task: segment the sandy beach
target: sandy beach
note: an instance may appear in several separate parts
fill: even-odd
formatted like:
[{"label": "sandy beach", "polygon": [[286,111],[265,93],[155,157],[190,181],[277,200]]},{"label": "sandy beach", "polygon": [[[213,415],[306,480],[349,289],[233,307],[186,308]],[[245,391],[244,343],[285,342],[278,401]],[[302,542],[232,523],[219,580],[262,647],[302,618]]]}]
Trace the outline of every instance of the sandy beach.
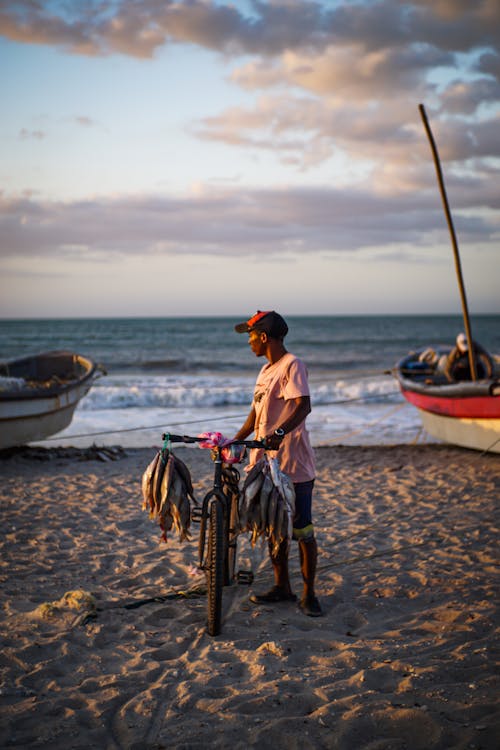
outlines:
[{"label": "sandy beach", "polygon": [[[317,590],[324,609],[323,618],[306,618],[294,603],[259,608],[247,602],[251,587],[235,585],[224,590],[223,633],[214,639],[206,634],[203,580],[196,569],[196,526],[192,542],[159,544],[160,530],[141,507],[140,479],[156,449],[126,449],[113,452],[28,449],[1,454],[1,594],[0,745],[4,747],[65,749],[256,748],[326,748],[334,750],[430,750],[443,748],[497,750],[500,725],[497,655],[498,538],[496,506],[500,497],[500,458],[443,445],[317,448],[318,473],[314,513],[320,554]],[[240,567],[254,569],[254,589],[266,589],[272,578],[266,550],[259,542],[255,550],[242,538]],[[213,467],[205,450],[181,448],[176,451],[189,466],[198,497],[210,481]],[[292,579],[297,595],[302,590],[295,544],[291,554]]]}]

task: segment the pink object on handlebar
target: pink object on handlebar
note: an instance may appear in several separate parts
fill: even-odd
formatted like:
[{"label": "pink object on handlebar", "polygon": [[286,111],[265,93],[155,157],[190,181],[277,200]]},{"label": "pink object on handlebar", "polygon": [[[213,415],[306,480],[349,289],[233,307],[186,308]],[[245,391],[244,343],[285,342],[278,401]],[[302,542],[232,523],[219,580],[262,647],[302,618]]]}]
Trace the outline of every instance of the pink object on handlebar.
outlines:
[{"label": "pink object on handlebar", "polygon": [[228,441],[220,432],[215,432],[206,432],[197,436],[200,438],[204,438],[205,440],[199,443],[199,447],[209,449],[215,448]]},{"label": "pink object on handlebar", "polygon": [[223,461],[228,464],[240,463],[245,456],[246,450],[245,446],[233,444],[222,448],[221,452],[221,456]]},{"label": "pink object on handlebar", "polygon": [[[198,444],[202,448],[207,448],[212,449],[217,447],[221,447],[221,457],[224,463],[231,464],[238,463],[242,461],[246,453],[245,446],[231,444],[231,440],[227,438],[219,432],[207,432],[199,435],[198,437],[205,439]],[[227,447],[223,446],[227,443]]]}]

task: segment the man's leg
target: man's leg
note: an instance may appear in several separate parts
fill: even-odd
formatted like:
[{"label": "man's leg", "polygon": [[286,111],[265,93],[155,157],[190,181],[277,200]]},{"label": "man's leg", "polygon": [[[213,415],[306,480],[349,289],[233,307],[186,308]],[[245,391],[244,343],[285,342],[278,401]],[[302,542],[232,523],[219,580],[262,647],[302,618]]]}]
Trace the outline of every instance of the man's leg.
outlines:
[{"label": "man's leg", "polygon": [[300,603],[300,608],[306,615],[314,617],[322,615],[322,610],[318,600],[315,594],[314,586],[317,563],[317,544],[314,535],[299,540],[299,550],[301,569],[303,580],[303,594]]},{"label": "man's leg", "polygon": [[315,581],[318,553],[312,520],[312,498],[314,481],[295,484],[296,501],[294,523],[294,537],[298,542],[301,571],[303,580],[303,593],[300,603],[301,611],[310,616],[318,616],[322,614],[321,607],[315,593]]},{"label": "man's leg", "polygon": [[278,588],[291,595],[291,586],[289,578],[288,564],[289,546],[289,539],[284,539],[279,546],[278,550],[274,553],[271,543],[269,543],[270,556],[274,574],[275,584]]},{"label": "man's leg", "polygon": [[280,544],[275,552],[270,541],[269,546],[270,557],[273,569],[275,584],[268,592],[261,594],[251,594],[250,601],[257,604],[264,604],[282,601],[295,601],[296,597],[292,592],[289,579],[288,564],[289,540],[285,539]]},{"label": "man's leg", "polygon": [[299,540],[299,553],[301,569],[303,580],[303,598],[314,597],[315,593],[314,587],[317,563],[317,545],[315,537],[311,537]]}]

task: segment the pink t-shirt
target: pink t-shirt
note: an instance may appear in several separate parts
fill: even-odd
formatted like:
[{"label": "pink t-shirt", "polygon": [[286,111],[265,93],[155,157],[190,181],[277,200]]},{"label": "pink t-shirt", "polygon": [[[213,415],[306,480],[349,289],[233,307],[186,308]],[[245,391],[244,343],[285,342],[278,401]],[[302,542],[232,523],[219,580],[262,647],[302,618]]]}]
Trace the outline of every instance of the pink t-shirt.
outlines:
[{"label": "pink t-shirt", "polygon": [[[255,387],[253,404],[256,413],[255,430],[256,440],[271,434],[288,419],[295,407],[293,400],[300,397],[309,395],[307,370],[303,362],[291,353],[286,353],[276,363],[264,365],[258,375]],[[281,469],[285,473],[295,482],[305,482],[315,478],[315,459],[304,420],[299,426],[285,436],[279,450],[271,455],[277,455]],[[264,452],[260,450],[251,450],[250,466],[254,465]]]}]

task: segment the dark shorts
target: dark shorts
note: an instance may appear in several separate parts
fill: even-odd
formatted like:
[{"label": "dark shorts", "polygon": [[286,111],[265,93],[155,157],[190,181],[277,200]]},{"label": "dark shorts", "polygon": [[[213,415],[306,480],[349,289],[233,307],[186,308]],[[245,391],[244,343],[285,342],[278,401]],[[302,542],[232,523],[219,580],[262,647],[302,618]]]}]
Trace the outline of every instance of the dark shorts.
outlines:
[{"label": "dark shorts", "polygon": [[308,539],[314,537],[314,527],[312,523],[312,496],[315,479],[306,482],[294,483],[295,493],[295,514],[293,520],[293,537],[295,540]]}]

